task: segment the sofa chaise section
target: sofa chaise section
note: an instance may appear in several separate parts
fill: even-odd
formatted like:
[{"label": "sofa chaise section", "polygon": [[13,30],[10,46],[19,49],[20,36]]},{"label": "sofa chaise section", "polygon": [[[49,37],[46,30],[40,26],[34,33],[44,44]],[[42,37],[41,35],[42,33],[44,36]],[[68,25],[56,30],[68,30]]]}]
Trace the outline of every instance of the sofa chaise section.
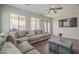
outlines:
[{"label": "sofa chaise section", "polygon": [[5,42],[1,51],[1,54],[21,54],[20,50],[15,47],[11,42]]}]

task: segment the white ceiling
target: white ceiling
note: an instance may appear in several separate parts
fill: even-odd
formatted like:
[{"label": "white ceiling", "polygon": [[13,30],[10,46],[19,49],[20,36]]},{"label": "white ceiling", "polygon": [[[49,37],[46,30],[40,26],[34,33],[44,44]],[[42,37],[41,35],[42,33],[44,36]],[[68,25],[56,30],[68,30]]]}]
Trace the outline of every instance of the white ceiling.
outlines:
[{"label": "white ceiling", "polygon": [[65,14],[73,12],[75,12],[79,11],[79,5],[78,4],[74,5],[76,4],[55,4],[55,7],[63,7],[63,9],[59,10],[57,10],[57,13],[53,13],[52,15],[47,14],[49,10],[50,6],[50,4],[13,4],[9,5],[12,6],[26,11],[34,13],[45,16],[50,17],[54,17]]}]

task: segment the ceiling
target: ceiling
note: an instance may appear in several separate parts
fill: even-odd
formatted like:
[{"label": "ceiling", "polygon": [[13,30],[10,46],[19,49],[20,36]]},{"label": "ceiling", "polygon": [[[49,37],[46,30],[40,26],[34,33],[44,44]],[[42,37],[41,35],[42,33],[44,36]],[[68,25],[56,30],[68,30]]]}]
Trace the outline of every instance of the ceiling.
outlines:
[{"label": "ceiling", "polygon": [[55,4],[55,7],[63,7],[63,9],[59,10],[57,10],[57,13],[52,13],[52,15],[47,14],[49,10],[50,6],[50,4],[12,4],[9,6],[12,6],[23,10],[37,14],[49,17],[54,17],[65,14],[73,12],[75,12],[79,11],[79,5],[77,4]]}]

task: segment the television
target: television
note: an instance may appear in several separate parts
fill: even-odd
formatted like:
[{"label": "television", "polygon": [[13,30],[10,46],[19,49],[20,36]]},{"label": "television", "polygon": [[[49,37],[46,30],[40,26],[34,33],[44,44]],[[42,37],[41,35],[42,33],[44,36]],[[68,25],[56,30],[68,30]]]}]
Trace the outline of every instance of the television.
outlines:
[{"label": "television", "polygon": [[59,20],[59,27],[77,27],[77,17],[72,17],[74,18],[70,18]]}]

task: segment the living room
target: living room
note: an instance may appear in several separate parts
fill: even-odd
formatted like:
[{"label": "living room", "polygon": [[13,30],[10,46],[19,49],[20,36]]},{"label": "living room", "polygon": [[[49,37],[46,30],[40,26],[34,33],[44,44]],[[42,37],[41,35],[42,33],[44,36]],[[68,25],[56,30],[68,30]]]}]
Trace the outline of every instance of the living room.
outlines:
[{"label": "living room", "polygon": [[[2,4],[0,6],[0,37],[4,35],[4,36],[8,39],[3,39],[10,42],[10,43],[5,43],[1,45],[0,46],[2,46],[2,48],[0,48],[1,51],[0,52],[2,54],[54,54],[52,53],[56,54],[60,53],[61,54],[66,54],[64,53],[71,54],[75,54],[79,53],[79,46],[78,48],[79,40],[79,34],[78,36],[79,30],[79,23],[78,25],[79,19],[78,21],[79,16],[78,11],[79,13],[79,5],[77,4],[70,4],[72,5],[66,4],[4,4],[6,5]],[[10,50],[8,47],[8,45],[10,45],[11,44],[11,45],[12,49]],[[13,47],[15,46],[12,46],[14,45],[16,46],[14,49]],[[64,39],[67,39],[65,42]],[[30,43],[26,43],[26,41],[28,42]],[[3,34],[6,33],[6,35]],[[15,37],[18,36],[18,38]],[[19,48],[16,48],[17,46]],[[59,48],[60,46],[61,48],[61,49]],[[0,38],[1,39],[2,39],[4,38]],[[59,42],[62,41],[61,43]],[[11,42],[12,44],[13,43],[14,44],[12,45]],[[29,35],[28,33],[29,31]],[[15,40],[16,38],[17,40]],[[16,43],[14,42],[16,41]],[[15,32],[17,33],[14,33]],[[50,40],[51,39],[53,40]]]}]

